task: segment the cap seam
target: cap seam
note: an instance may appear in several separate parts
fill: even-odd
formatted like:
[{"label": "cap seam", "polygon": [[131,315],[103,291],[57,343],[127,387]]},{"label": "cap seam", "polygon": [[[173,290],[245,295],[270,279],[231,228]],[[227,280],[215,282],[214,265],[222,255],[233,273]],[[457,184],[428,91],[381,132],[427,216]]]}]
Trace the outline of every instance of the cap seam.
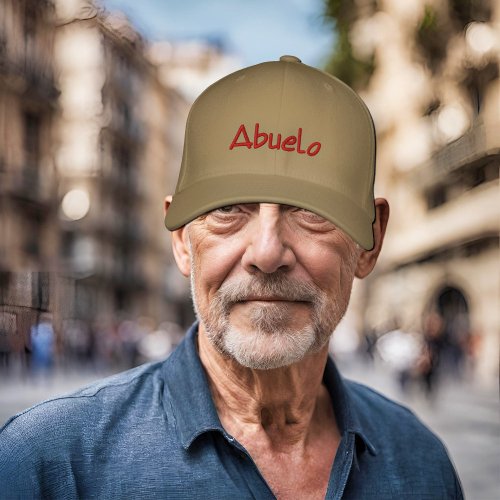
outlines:
[{"label": "cap seam", "polygon": [[[287,74],[288,66],[286,62],[284,69],[281,82],[281,95],[278,113],[277,116],[276,129],[279,130],[281,129],[281,122],[283,105],[284,95],[285,82]],[[278,150],[274,150],[274,175],[276,175],[278,168],[277,169],[278,154]]]}]

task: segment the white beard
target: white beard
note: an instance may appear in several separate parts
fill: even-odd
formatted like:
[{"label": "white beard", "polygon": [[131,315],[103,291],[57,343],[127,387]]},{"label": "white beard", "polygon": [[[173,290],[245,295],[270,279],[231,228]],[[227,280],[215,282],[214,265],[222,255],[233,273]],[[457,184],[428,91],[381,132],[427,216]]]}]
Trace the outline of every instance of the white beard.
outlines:
[{"label": "white beard", "polygon": [[290,365],[301,360],[309,353],[314,351],[313,346],[316,342],[316,336],[312,327],[308,326],[299,331],[283,330],[270,335],[257,330],[245,335],[237,329],[230,326],[225,332],[223,337],[224,351],[241,365],[254,369],[268,370]]},{"label": "white beard", "polygon": [[[324,347],[346,311],[349,299],[349,294],[340,301],[333,300],[315,285],[292,279],[280,272],[264,275],[249,275],[246,280],[225,281],[206,310],[201,311],[197,294],[197,268],[192,261],[191,272],[191,287],[193,302],[196,314],[205,328],[207,336],[218,351],[248,368],[266,370],[287,366],[299,361],[309,354],[317,352]],[[292,306],[285,303],[262,305],[255,304],[250,312],[249,318],[252,326],[250,331],[242,331],[230,323],[231,308],[238,302],[251,295],[256,296],[276,296],[288,299],[307,302],[312,309],[311,320],[308,324],[301,328],[288,327]]]}]

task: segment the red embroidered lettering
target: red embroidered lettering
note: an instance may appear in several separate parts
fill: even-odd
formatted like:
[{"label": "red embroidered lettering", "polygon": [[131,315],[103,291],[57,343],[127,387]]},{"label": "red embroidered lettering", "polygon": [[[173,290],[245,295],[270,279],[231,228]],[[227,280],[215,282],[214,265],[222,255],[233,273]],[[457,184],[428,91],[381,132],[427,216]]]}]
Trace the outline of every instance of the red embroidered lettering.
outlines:
[{"label": "red embroidered lettering", "polygon": [[[253,144],[255,149],[259,148],[263,146],[267,143],[268,139],[268,134],[264,132],[260,133],[259,132],[259,123],[256,123],[255,127],[254,136],[254,144]],[[260,143],[259,140],[261,137],[262,141]]]},{"label": "red embroidered lettering", "polygon": [[297,138],[294,136],[288,136],[283,142],[282,146],[282,150],[290,152],[295,150],[295,147],[289,147],[293,145],[297,142]]},{"label": "red embroidered lettering", "polygon": [[270,133],[269,136],[269,149],[280,149],[281,145],[281,134],[278,133],[277,136],[277,141],[275,145],[272,144],[273,137],[273,133]]},{"label": "red embroidered lettering", "polygon": [[[241,124],[229,148],[231,151],[234,147],[245,146],[250,149],[252,147],[252,143],[249,138],[244,124]],[[240,135],[242,133],[245,140],[245,141],[241,142],[237,142]]]},{"label": "red embroidered lettering", "polygon": [[[311,157],[315,156],[319,153],[322,146],[320,142],[312,142],[306,149],[302,149],[302,139],[303,129],[298,127],[297,135],[288,136],[282,141],[282,133],[264,132],[260,132],[260,123],[255,123],[253,138],[253,143],[250,139],[244,123],[240,125],[229,147],[230,151],[237,147],[245,146],[248,149],[257,149],[267,145],[270,150],[282,150],[287,152],[291,152],[295,151],[300,154],[306,154]],[[274,138],[275,142],[273,143]]]},{"label": "red embroidered lettering", "polygon": [[299,154],[303,154],[307,151],[301,149],[302,130],[302,128],[299,128],[298,131],[297,147],[297,151]]},{"label": "red embroidered lettering", "polygon": [[321,148],[321,143],[319,142],[312,142],[308,147],[306,151],[309,156],[314,156],[318,154]]}]

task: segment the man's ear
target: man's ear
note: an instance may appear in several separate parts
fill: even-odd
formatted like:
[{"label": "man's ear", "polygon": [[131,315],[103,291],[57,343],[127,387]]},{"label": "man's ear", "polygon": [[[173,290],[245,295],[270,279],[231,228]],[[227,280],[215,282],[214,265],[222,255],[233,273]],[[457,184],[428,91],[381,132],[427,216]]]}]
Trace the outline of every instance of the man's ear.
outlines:
[{"label": "man's ear", "polygon": [[386,230],[389,217],[389,205],[386,199],[380,198],[375,199],[375,220],[373,224],[374,244],[373,248],[370,250],[363,250],[360,255],[355,272],[355,276],[359,278],[364,278],[372,271],[376,263],[381,250]]},{"label": "man's ear", "polygon": [[[189,241],[188,237],[187,226],[183,226],[176,230],[172,231],[172,247],[175,260],[179,269],[184,276],[189,277],[191,270],[191,258]],[[164,207],[164,212],[166,216],[173,197],[170,195],[165,198]]]}]

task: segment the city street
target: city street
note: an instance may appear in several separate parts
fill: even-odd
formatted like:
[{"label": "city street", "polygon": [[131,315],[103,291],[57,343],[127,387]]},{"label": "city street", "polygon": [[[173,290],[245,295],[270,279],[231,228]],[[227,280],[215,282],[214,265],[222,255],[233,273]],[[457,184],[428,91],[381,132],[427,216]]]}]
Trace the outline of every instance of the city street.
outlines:
[{"label": "city street", "polygon": [[[367,384],[374,388],[412,408],[418,416],[440,436],[446,445],[462,480],[464,491],[467,499],[476,500],[495,500],[499,498],[500,484],[500,426],[498,393],[495,387],[479,387],[466,382],[448,384],[440,388],[435,401],[431,404],[418,393],[403,398],[399,392],[396,382],[384,368],[357,360],[345,361],[338,361],[345,376]],[[14,377],[2,378],[0,388],[0,424],[4,423],[9,416],[37,402],[57,394],[68,392],[103,376],[90,371],[60,372],[46,380],[32,380],[28,378]]]}]

